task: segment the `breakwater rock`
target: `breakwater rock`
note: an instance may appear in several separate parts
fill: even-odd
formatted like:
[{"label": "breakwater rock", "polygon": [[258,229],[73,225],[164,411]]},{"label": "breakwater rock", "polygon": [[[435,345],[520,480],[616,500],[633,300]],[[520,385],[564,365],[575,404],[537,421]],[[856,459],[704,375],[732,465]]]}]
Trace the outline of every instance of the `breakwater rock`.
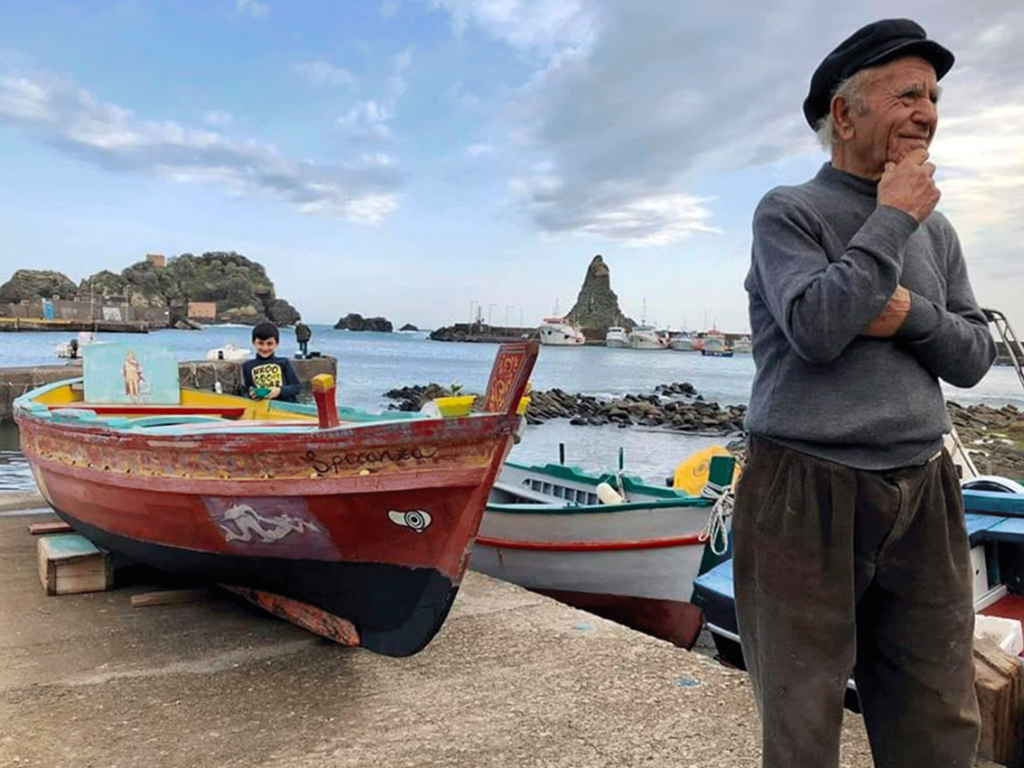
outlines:
[{"label": "breakwater rock", "polygon": [[[531,392],[527,420],[528,424],[539,424],[552,419],[568,419],[572,425],[606,425],[656,427],[683,432],[721,434],[741,438],[746,405],[721,406],[717,403],[705,401],[688,382],[657,385],[653,393],[629,394],[614,398],[600,398],[589,395],[568,393],[558,388]],[[1024,482],[1024,412],[1012,405],[996,408],[986,405],[963,406],[949,401],[948,407],[953,424],[981,474],[999,475]],[[415,412],[432,399],[456,394],[451,388],[433,383],[425,386],[411,386],[390,390],[384,396],[397,401],[389,408]],[[745,452],[742,439],[734,439],[728,447],[741,458]]]},{"label": "breakwater rock", "polygon": [[[621,427],[638,426],[655,427],[688,432],[727,434],[741,431],[746,406],[724,406],[704,400],[688,382],[659,385],[652,394],[628,394],[615,398],[600,398],[589,395],[568,393],[558,388],[530,393],[531,401],[526,415],[528,424],[539,424],[552,419],[563,418],[578,426],[615,424]],[[425,386],[404,387],[386,392],[384,396],[398,401],[391,409],[415,411],[434,398],[452,395],[451,389],[433,383]]]},{"label": "breakwater rock", "polygon": [[1012,405],[996,408],[985,405],[962,406],[954,402],[948,402],[947,406],[953,423],[961,440],[981,474],[999,475],[1020,481],[1024,480],[1024,412]]}]

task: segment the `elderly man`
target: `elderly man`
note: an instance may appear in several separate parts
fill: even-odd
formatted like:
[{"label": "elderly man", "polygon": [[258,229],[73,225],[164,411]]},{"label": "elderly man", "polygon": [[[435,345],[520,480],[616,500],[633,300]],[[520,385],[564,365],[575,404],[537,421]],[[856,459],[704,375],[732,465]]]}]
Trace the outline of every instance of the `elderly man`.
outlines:
[{"label": "elderly man", "polygon": [[748,416],[749,462],[738,490],[734,519],[736,598],[741,638],[763,721],[763,765],[767,768],[826,768],[837,766],[845,684],[853,671],[876,766],[931,768],[973,765],[979,722],[974,690],[972,585],[967,536],[956,470],[941,444],[951,425],[938,379],[966,388],[981,380],[995,357],[995,346],[973,294],[955,230],[934,207],[939,199],[928,151],[937,127],[938,82],[955,58],[911,20],[879,20],[857,31],[824,59],[813,76],[803,113],[831,151],[831,160],[808,183],[769,191],[754,213],[751,269],[746,281],[757,369]]}]

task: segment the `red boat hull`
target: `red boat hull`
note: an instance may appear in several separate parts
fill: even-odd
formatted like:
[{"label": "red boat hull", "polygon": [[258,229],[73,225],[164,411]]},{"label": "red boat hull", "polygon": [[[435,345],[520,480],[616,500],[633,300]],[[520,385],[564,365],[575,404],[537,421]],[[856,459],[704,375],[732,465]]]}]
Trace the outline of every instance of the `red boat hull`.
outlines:
[{"label": "red boat hull", "polygon": [[456,595],[493,481],[521,422],[515,411],[536,357],[536,343],[502,346],[488,390],[487,413],[462,418],[386,421],[316,430],[190,431],[152,433],[140,428],[111,428],[94,416],[69,416],[24,408],[16,414],[23,446],[42,494],[64,520],[97,544],[140,562],[225,584],[273,612],[339,641],[399,657],[421,650],[440,628]]}]

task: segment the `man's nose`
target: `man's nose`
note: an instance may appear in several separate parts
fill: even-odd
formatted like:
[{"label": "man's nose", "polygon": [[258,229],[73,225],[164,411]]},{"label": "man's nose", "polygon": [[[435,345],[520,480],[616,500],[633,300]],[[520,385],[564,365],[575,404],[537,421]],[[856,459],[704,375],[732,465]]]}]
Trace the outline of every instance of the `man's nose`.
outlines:
[{"label": "man's nose", "polygon": [[913,117],[914,121],[923,127],[927,127],[929,132],[933,132],[937,125],[938,116],[937,111],[937,105],[929,99],[924,99],[916,110]]}]

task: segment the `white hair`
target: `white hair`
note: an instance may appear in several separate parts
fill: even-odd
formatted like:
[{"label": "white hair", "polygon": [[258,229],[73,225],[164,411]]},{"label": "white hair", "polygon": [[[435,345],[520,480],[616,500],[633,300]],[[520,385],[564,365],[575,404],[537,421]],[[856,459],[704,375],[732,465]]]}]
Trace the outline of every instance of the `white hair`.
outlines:
[{"label": "white hair", "polygon": [[816,129],[816,134],[819,142],[826,150],[831,151],[837,142],[836,127],[832,116],[831,107],[832,100],[840,96],[844,97],[851,110],[861,114],[867,107],[864,88],[870,68],[860,70],[841,82],[832,95],[830,101],[830,108],[826,115],[820,120]]}]

